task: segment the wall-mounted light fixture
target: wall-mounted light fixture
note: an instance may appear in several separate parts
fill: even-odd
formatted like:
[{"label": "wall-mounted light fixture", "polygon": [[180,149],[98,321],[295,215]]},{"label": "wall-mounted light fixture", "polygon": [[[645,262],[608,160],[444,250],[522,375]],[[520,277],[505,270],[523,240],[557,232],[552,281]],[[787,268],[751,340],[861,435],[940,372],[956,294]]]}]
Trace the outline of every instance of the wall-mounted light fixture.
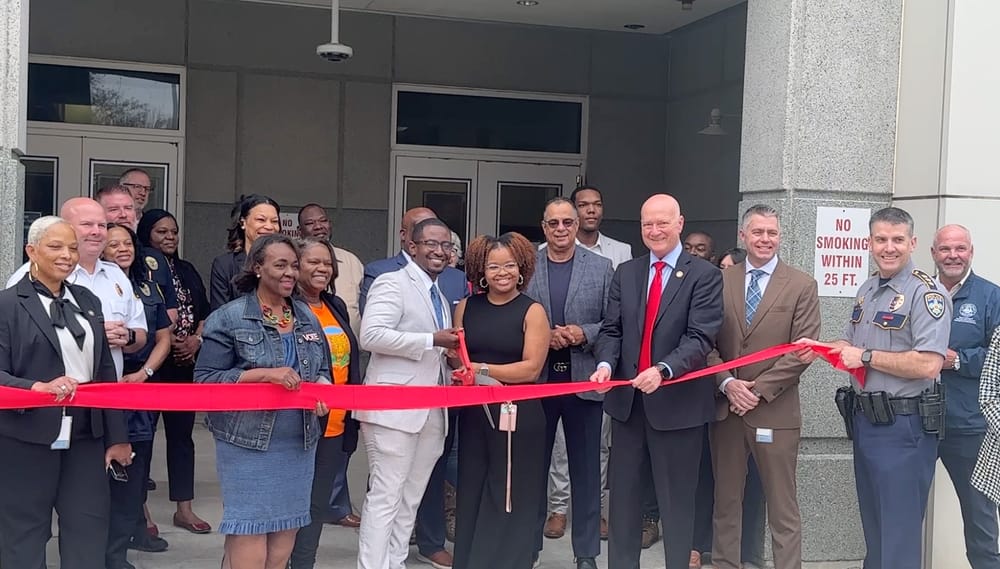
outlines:
[{"label": "wall-mounted light fixture", "polygon": [[714,136],[724,136],[728,134],[721,124],[724,117],[733,118],[741,118],[741,114],[723,114],[719,108],[712,108],[710,115],[710,122],[706,127],[697,133],[701,135]]}]

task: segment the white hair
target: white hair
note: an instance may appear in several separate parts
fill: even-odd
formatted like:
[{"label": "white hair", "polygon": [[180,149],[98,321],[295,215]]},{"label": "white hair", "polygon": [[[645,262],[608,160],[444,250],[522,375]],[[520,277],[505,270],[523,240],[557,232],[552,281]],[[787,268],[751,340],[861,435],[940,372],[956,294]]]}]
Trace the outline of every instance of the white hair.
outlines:
[{"label": "white hair", "polygon": [[37,246],[46,233],[54,226],[58,224],[63,224],[70,225],[64,218],[53,215],[49,215],[38,218],[30,225],[27,236],[27,243],[33,246]]}]

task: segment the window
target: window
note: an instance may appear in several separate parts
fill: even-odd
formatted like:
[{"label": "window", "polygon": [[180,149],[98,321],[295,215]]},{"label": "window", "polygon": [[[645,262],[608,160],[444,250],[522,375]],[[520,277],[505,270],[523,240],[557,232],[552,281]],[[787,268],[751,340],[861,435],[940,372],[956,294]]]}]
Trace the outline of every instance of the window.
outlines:
[{"label": "window", "polygon": [[583,103],[579,101],[568,101],[437,93],[400,90],[397,94],[396,144],[543,152],[581,154]]},{"label": "window", "polygon": [[30,63],[28,67],[28,120],[37,121],[174,130],[180,129],[180,76],[175,74],[36,63]]}]

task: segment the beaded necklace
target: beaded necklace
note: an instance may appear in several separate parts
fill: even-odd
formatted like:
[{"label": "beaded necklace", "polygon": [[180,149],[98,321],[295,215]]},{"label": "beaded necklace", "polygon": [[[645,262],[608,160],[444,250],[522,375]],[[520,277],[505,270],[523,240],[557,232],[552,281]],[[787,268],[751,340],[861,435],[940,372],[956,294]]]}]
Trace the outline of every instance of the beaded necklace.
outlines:
[{"label": "beaded necklace", "polygon": [[276,315],[271,307],[263,303],[259,296],[258,297],[262,311],[262,317],[265,322],[283,329],[292,323],[292,311],[289,305],[285,305],[282,308],[282,313],[281,317]]}]

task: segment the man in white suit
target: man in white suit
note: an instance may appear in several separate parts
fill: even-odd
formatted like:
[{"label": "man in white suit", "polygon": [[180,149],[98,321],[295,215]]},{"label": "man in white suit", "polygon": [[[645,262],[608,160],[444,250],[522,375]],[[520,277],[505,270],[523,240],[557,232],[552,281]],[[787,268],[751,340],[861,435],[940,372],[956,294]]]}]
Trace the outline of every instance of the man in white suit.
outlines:
[{"label": "man in white suit", "polygon": [[[408,246],[411,261],[402,270],[386,273],[375,279],[369,291],[361,327],[360,346],[371,353],[364,384],[401,385],[441,385],[450,381],[444,351],[458,346],[457,334],[451,327],[450,308],[438,286],[437,277],[447,267],[452,246],[450,228],[438,219],[427,219],[414,226]],[[435,463],[442,452],[447,426],[445,409],[432,409],[355,412],[359,421],[370,468],[369,489],[363,506],[359,542],[358,569],[404,569],[417,510]]]}]

